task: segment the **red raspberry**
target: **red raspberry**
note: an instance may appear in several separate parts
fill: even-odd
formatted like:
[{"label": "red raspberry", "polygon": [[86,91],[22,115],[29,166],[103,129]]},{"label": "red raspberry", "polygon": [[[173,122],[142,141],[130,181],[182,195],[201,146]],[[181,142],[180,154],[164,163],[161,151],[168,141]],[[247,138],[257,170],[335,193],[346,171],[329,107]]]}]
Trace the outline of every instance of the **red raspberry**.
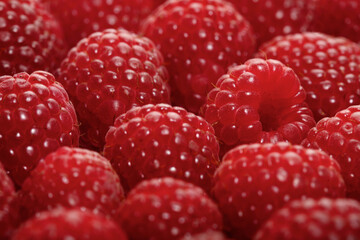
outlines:
[{"label": "red raspberry", "polygon": [[131,31],[137,31],[141,20],[151,13],[151,11],[161,2],[157,0],[87,0],[39,0],[47,5],[49,9],[59,20],[65,33],[69,46],[75,46],[78,41],[95,32],[102,31],[108,28],[119,28],[121,27]]},{"label": "red raspberry", "polygon": [[278,35],[286,35],[292,33],[304,32],[309,29],[311,23],[314,17],[315,0],[261,0],[227,0],[233,3],[238,10],[250,23],[253,27],[257,40],[258,44],[262,43],[269,40]]},{"label": "red raspberry", "polygon": [[272,58],[281,61],[286,65],[292,68],[299,77],[302,85],[307,93],[307,102],[313,112],[316,120],[329,116],[334,116],[336,112],[352,105],[360,103],[360,46],[350,41],[343,38],[337,38],[318,33],[304,33],[278,37],[267,43],[262,46],[259,51],[259,56],[266,58]]},{"label": "red raspberry", "polygon": [[38,161],[61,146],[78,146],[79,134],[76,115],[74,108],[61,84],[55,82],[55,78],[49,73],[41,71],[37,71],[30,75],[26,73],[20,73],[13,76],[4,76],[0,77],[0,160],[16,184],[21,185],[24,180],[32,169],[37,165]]},{"label": "red raspberry", "polygon": [[223,233],[210,230],[203,233],[196,234],[183,237],[181,240],[227,240]]},{"label": "red raspberry", "polygon": [[135,240],[152,239],[161,240],[178,239],[183,236],[203,232],[209,229],[216,230],[221,230],[222,226],[222,220],[221,215],[215,203],[206,194],[202,189],[191,184],[171,178],[161,178],[159,179],[145,180],[135,187],[130,193],[119,210],[119,221],[123,228],[127,233],[130,239]]},{"label": "red raspberry", "polygon": [[277,211],[263,226],[258,232],[254,239],[257,240],[293,240],[316,239],[360,239],[360,203],[354,200],[348,199],[332,199],[324,198],[319,200],[308,199],[304,200],[295,200],[282,209]]},{"label": "red raspberry", "polygon": [[208,94],[207,101],[202,110],[202,114],[209,123],[213,125],[217,136],[222,143],[222,153],[233,146],[241,144],[255,142],[276,142],[285,140],[295,144],[300,143],[305,137],[310,128],[314,126],[315,122],[309,109],[304,103],[305,97],[305,92],[301,86],[298,78],[292,70],[279,62],[274,60],[251,59],[244,64],[233,68],[229,70],[228,74],[222,76],[218,81],[215,88]]},{"label": "red raspberry", "polygon": [[327,153],[337,160],[341,167],[341,171],[347,187],[347,195],[360,200],[360,119],[360,105],[352,106],[339,112],[334,117],[321,119],[315,127],[310,130],[307,139],[304,140],[302,144],[307,147],[319,148]]},{"label": "red raspberry", "polygon": [[61,66],[59,81],[64,84],[65,88],[68,92],[77,112],[81,124],[80,129],[83,135],[81,140],[85,146],[93,145],[99,149],[103,147],[106,132],[113,123],[116,117],[133,107],[153,103],[169,102],[169,90],[167,85],[168,77],[161,54],[150,40],[136,35],[124,30],[106,30],[102,32],[95,33],[83,40],[74,48],[69,52],[68,56],[63,62]]},{"label": "red raspberry", "polygon": [[317,0],[316,3],[314,18],[311,29],[314,31],[324,32],[325,33],[336,36],[343,36],[355,42],[360,43],[360,2],[357,0]]},{"label": "red raspberry", "polygon": [[251,237],[256,231],[271,215],[275,211],[292,199],[330,197],[335,198],[345,196],[345,185],[340,173],[340,169],[337,162],[321,151],[306,149],[300,146],[292,145],[285,143],[279,143],[277,144],[262,144],[242,145],[228,152],[224,157],[222,163],[215,173],[213,192],[215,198],[223,215],[231,233],[239,237]]},{"label": "red raspberry", "polygon": [[204,102],[207,94],[213,87],[219,77],[226,72],[228,66],[234,64],[243,62],[251,56],[254,50],[254,37],[249,23],[236,11],[232,5],[221,0],[173,0],[167,2],[162,5],[146,19],[142,27],[142,32],[153,40],[158,45],[166,60],[171,78],[172,99],[174,104],[183,106],[190,111],[196,113]]},{"label": "red raspberry", "polygon": [[170,176],[188,181],[202,187],[206,190],[210,190],[212,177],[214,172],[219,164],[219,156],[218,158],[219,147],[212,127],[203,119],[179,107],[172,107],[166,104],[150,105],[134,108],[117,118],[115,122],[115,126],[111,127],[106,137],[106,144],[104,150],[104,155],[111,161],[114,168],[119,175],[126,190],[132,189],[138,183],[143,179],[147,179],[157,177]]},{"label": "red raspberry", "polygon": [[112,168],[108,160],[104,158],[98,153],[83,149],[63,147],[50,154],[42,161],[38,165],[24,183],[20,192],[19,201],[23,210],[22,213],[25,218],[29,217],[38,212],[53,209],[57,207],[68,207],[66,208],[79,207],[86,208],[91,210],[95,213],[99,212],[108,215],[113,215],[124,197],[123,190],[119,178],[116,173]]},{"label": "red raspberry", "polygon": [[58,67],[65,54],[65,50],[62,32],[58,23],[45,9],[43,5],[34,0],[0,0],[0,54],[0,75],[11,75],[20,72],[32,72],[36,70],[53,71]]},{"label": "red raspberry", "polygon": [[112,240],[127,240],[127,238],[123,231],[115,222],[100,215],[97,215],[90,212],[82,211],[79,209],[70,209],[68,210],[59,208],[51,211],[38,213],[38,215],[24,223],[18,230],[12,239],[15,240],[54,240],[65,239],[88,240],[97,240],[101,239]]}]

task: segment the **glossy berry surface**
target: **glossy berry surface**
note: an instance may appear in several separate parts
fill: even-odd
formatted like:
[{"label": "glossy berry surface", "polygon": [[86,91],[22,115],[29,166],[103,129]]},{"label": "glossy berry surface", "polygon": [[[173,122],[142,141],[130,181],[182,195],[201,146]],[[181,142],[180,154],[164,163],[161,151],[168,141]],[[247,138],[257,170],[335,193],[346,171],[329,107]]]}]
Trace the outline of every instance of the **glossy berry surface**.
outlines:
[{"label": "glossy berry surface", "polygon": [[115,214],[116,210],[124,197],[123,190],[119,178],[114,170],[113,170],[109,161],[96,152],[83,149],[63,147],[50,154],[42,161],[38,165],[24,183],[20,192],[19,202],[22,208],[22,215],[26,218],[31,216],[38,212],[53,209],[59,207],[71,208],[76,207],[86,208],[96,213],[100,213],[111,216]]},{"label": "glossy berry surface", "polygon": [[241,239],[241,237],[252,237],[258,229],[271,215],[275,211],[291,200],[296,199],[329,197],[334,198],[345,196],[345,185],[340,173],[340,168],[336,161],[321,151],[309,149],[287,143],[278,143],[276,144],[260,144],[242,145],[229,151],[224,157],[220,166],[215,173],[214,182],[212,192],[225,219],[224,221],[228,231],[233,235]]},{"label": "glossy berry surface", "polygon": [[116,119],[114,127],[111,127],[106,136],[106,142],[104,150],[104,156],[110,160],[114,168],[119,175],[126,190],[129,190],[142,180],[157,177],[170,176],[194,183],[208,191],[210,190],[212,177],[215,170],[219,164],[219,146],[215,136],[213,128],[202,118],[188,112],[184,109],[179,107],[172,107],[166,104],[150,105],[134,108]]},{"label": "glossy berry surface", "polygon": [[311,29],[314,31],[326,33],[330,35],[337,36],[342,36],[350,39],[355,42],[360,43],[360,2],[357,0],[317,0],[314,15],[314,19],[312,23]]},{"label": "glossy berry surface", "polygon": [[295,200],[280,210],[279,210],[268,220],[255,236],[254,240],[279,240],[328,239],[360,239],[360,203],[354,200],[348,199],[333,199],[323,198],[319,200],[308,199],[304,200]]},{"label": "glossy berry surface", "polygon": [[125,30],[107,30],[95,33],[79,42],[79,44],[69,52],[67,57],[62,63],[58,79],[64,86],[68,92],[77,112],[81,124],[80,129],[82,134],[81,143],[85,146],[92,146],[99,149],[103,148],[105,135],[109,128],[117,117],[131,108],[135,106],[139,106],[151,103],[169,102],[169,90],[167,85],[168,75],[164,65],[163,58],[161,54],[149,39],[136,35]]},{"label": "glossy berry surface", "polygon": [[206,194],[202,189],[184,181],[171,178],[158,178],[160,179],[145,180],[135,187],[129,194],[119,210],[119,222],[127,234],[130,239],[137,240],[149,239],[158,240],[179,239],[183,236],[203,232],[207,230],[222,230],[222,222],[221,215],[215,203]]},{"label": "glossy berry surface", "polygon": [[113,221],[100,215],[96,215],[96,214],[78,209],[61,209],[61,208],[46,212],[42,212],[27,221],[17,230],[12,239],[15,240],[56,240],[65,239],[88,240],[96,240],[100,239],[113,240],[128,240],[122,229]]},{"label": "glossy berry surface", "polygon": [[338,38],[318,33],[303,33],[279,37],[274,39],[260,47],[259,55],[267,59],[272,58],[280,61],[292,68],[299,77],[302,85],[307,93],[306,101],[313,112],[314,116],[317,121],[324,117],[329,117],[334,116],[337,111],[344,109],[349,106],[360,103],[360,46],[355,43],[343,38]]},{"label": "glossy berry surface", "polygon": [[35,0],[0,0],[0,7],[0,75],[12,75],[21,72],[32,72],[37,70],[41,70],[53,72],[57,68],[65,54],[64,41],[61,29],[58,23],[50,13],[46,10],[44,6]]},{"label": "glossy berry surface", "polygon": [[209,230],[203,233],[200,233],[192,235],[184,236],[186,237],[181,238],[181,240],[227,240],[226,236],[221,232],[213,231],[214,230]]},{"label": "glossy berry surface", "polygon": [[242,65],[237,66],[230,69],[227,74],[223,75],[218,81],[215,88],[208,94],[206,103],[202,109],[202,114],[205,118],[215,129],[216,135],[222,144],[222,152],[227,149],[240,144],[256,142],[269,142],[288,141],[295,144],[301,143],[309,130],[315,123],[310,110],[304,102],[305,98],[305,92],[301,86],[298,78],[292,70],[276,60],[251,59]]},{"label": "glossy berry surface", "polygon": [[170,83],[172,91],[172,102],[176,105],[184,107],[189,111],[196,113],[204,102],[207,94],[213,87],[219,77],[226,72],[230,65],[243,62],[251,56],[254,50],[254,36],[251,28],[248,22],[236,11],[232,5],[221,0],[172,0],[166,2],[162,5],[145,20],[142,26],[142,32],[156,43],[163,54],[170,74]]},{"label": "glossy berry surface", "polygon": [[360,200],[360,172],[358,171],[360,168],[360,105],[355,105],[339,112],[334,117],[321,119],[315,127],[310,130],[307,138],[301,143],[306,147],[319,148],[335,158],[341,166],[342,174],[347,186],[347,192],[348,196]]},{"label": "glossy berry surface", "polygon": [[261,0],[226,0],[233,3],[237,10],[249,21],[253,28],[257,39],[257,43],[259,44],[269,40],[276,36],[307,31],[314,17],[315,0]]},{"label": "glossy berry surface", "polygon": [[9,174],[16,184],[20,186],[31,170],[36,167],[38,161],[61,146],[77,146],[79,143],[79,133],[77,120],[74,108],[67,94],[62,85],[56,82],[54,77],[48,72],[38,71],[31,74],[23,73],[16,74],[13,76],[4,76],[0,77],[0,160]]},{"label": "glossy berry surface", "polygon": [[82,0],[39,0],[44,3],[59,21],[64,31],[66,39],[70,47],[76,46],[77,42],[95,32],[102,31],[108,28],[112,28],[116,29],[123,28],[132,31],[137,32],[142,19],[149,15],[151,12],[161,1],[157,0]]}]

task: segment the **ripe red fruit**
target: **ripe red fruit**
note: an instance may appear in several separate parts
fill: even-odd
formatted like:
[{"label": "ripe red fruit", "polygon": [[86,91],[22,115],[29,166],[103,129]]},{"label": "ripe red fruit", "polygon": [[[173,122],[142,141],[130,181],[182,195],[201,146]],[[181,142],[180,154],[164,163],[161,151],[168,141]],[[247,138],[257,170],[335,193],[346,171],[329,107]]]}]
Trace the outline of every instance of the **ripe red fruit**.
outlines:
[{"label": "ripe red fruit", "polygon": [[221,0],[181,0],[177,1],[168,1],[163,4],[144,21],[141,31],[155,42],[163,54],[166,60],[171,79],[172,100],[175,105],[183,106],[189,111],[196,113],[204,102],[207,94],[213,87],[219,77],[226,72],[228,66],[241,63],[250,57],[254,50],[254,37],[249,23],[236,11],[232,5]]},{"label": "ripe red fruit", "polygon": [[114,0],[110,1],[106,0],[41,0],[57,18],[61,24],[65,34],[65,37],[70,47],[75,46],[78,41],[95,32],[102,31],[108,28],[124,28],[131,31],[137,32],[141,20],[151,13],[152,10],[160,3],[159,0]]},{"label": "ripe red fruit", "polygon": [[310,130],[307,138],[302,143],[304,147],[318,148],[327,153],[337,160],[341,167],[341,171],[347,187],[347,193],[348,197],[352,197],[360,200],[360,171],[359,173],[360,165],[360,105],[355,105],[339,112],[333,117],[320,120],[315,127]]},{"label": "ripe red fruit", "polygon": [[170,176],[188,181],[200,186],[209,191],[211,187],[211,181],[215,170],[219,164],[219,146],[215,136],[213,128],[203,119],[179,107],[172,107],[166,104],[150,105],[134,108],[117,118],[113,128],[112,126],[106,136],[106,142],[104,150],[104,156],[110,160],[114,168],[120,176],[123,185],[126,190],[132,189],[138,183],[142,180],[157,177]]},{"label": "ripe red fruit", "polygon": [[354,200],[348,199],[332,199],[325,198],[318,200],[309,199],[303,200],[296,200],[276,212],[263,226],[258,232],[253,240],[293,240],[316,239],[360,239],[360,203]]},{"label": "ripe red fruit", "polygon": [[306,137],[308,130],[316,124],[310,110],[304,102],[305,98],[305,92],[301,86],[298,78],[292,70],[281,63],[273,60],[252,59],[241,65],[231,68],[227,74],[222,76],[218,81],[215,88],[208,94],[207,101],[202,110],[202,114],[209,123],[213,125],[216,135],[222,144],[221,148],[223,153],[228,149],[234,146],[241,144],[255,142],[269,142],[288,141],[295,144],[300,143]]},{"label": "ripe red fruit", "polygon": [[212,231],[214,230],[208,230],[210,231],[205,231],[207,232],[197,234],[185,236],[186,237],[181,238],[181,240],[228,240],[222,232]]},{"label": "ripe red fruit", "polygon": [[202,189],[184,181],[171,178],[158,178],[160,179],[145,180],[135,187],[129,194],[119,210],[119,222],[128,235],[130,239],[135,240],[152,239],[161,240],[178,239],[185,235],[200,233],[210,229],[215,230],[221,230],[222,226],[222,220],[221,215],[216,205],[206,194]]},{"label": "ripe red fruit", "polygon": [[269,40],[278,35],[285,35],[293,33],[303,32],[309,29],[311,23],[314,17],[315,0],[290,0],[292,1],[284,0],[226,0],[233,3],[236,8],[250,23],[253,27],[257,40],[258,44],[262,43]]},{"label": "ripe red fruit", "polygon": [[258,56],[276,59],[291,67],[299,77],[302,85],[307,93],[307,97],[306,101],[313,112],[316,120],[319,120],[324,117],[334,116],[336,112],[352,105],[360,103],[360,46],[355,43],[343,38],[337,38],[318,33],[304,33],[278,37],[260,47]]},{"label": "ripe red fruit", "polygon": [[58,22],[46,10],[43,5],[36,0],[0,0],[0,49],[0,75],[11,75],[20,72],[32,72],[36,70],[41,70],[53,72],[57,68],[65,54],[65,47],[62,33]]},{"label": "ripe red fruit", "polygon": [[38,212],[53,209],[59,207],[71,208],[76,207],[86,208],[96,213],[102,213],[106,215],[114,215],[124,196],[123,190],[118,176],[111,166],[109,161],[96,152],[83,149],[63,147],[50,154],[42,161],[38,165],[24,183],[20,191],[19,202],[22,208],[22,215],[26,218],[31,216]]},{"label": "ripe red fruit", "polygon": [[317,0],[315,9],[314,14],[314,19],[312,23],[311,29],[314,31],[323,32],[331,35],[338,36],[343,36],[355,42],[360,43],[360,2],[357,0]]},{"label": "ripe red fruit", "polygon": [[41,71],[37,71],[30,75],[26,73],[20,73],[13,76],[4,76],[0,77],[0,160],[16,184],[20,186],[32,169],[37,165],[38,161],[61,146],[77,146],[79,141],[79,133],[76,115],[74,108],[61,84],[55,82],[55,78],[49,73]]},{"label": "ripe red fruit", "polygon": [[96,215],[96,214],[78,209],[63,209],[59,208],[51,211],[38,213],[34,218],[30,219],[21,226],[12,238],[14,240],[51,240],[68,239],[85,240],[96,240],[100,239],[113,240],[127,240],[127,238],[123,231],[115,222],[100,215]]},{"label": "ripe red fruit", "polygon": [[67,57],[62,63],[58,79],[64,86],[68,92],[77,112],[79,119],[81,123],[80,128],[82,134],[81,141],[84,146],[92,146],[102,150],[106,133],[117,117],[131,108],[137,106],[153,103],[169,102],[169,90],[167,85],[168,77],[161,54],[149,39],[136,35],[124,30],[106,30],[102,32],[95,33],[83,40],[74,48],[69,52]]},{"label": "ripe red fruit", "polygon": [[228,231],[237,237],[252,237],[257,230],[271,215],[275,211],[280,208],[287,202],[294,199],[329,197],[333,198],[345,196],[345,185],[340,173],[340,169],[336,161],[321,151],[306,149],[300,146],[292,145],[285,143],[279,143],[277,144],[262,144],[242,145],[228,152],[224,157],[220,167],[216,170],[214,178],[213,194],[225,219],[225,226],[228,226]]}]

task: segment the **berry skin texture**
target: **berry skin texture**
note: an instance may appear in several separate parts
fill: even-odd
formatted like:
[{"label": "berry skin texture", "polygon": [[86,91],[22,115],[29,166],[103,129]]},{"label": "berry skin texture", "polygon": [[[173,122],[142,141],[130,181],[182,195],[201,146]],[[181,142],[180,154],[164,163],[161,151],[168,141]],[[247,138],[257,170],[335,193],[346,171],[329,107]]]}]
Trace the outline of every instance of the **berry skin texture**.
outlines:
[{"label": "berry skin texture", "polygon": [[141,30],[144,34],[155,42],[164,56],[171,77],[170,82],[172,93],[172,104],[184,107],[191,112],[198,113],[200,107],[205,101],[206,95],[213,87],[219,77],[227,71],[227,67],[236,64],[241,63],[248,59],[253,53],[255,49],[255,45],[254,36],[250,25],[235,9],[232,5],[220,0],[183,0],[177,1],[172,0],[166,2],[151,14],[143,23]]},{"label": "berry skin texture", "polygon": [[304,200],[296,200],[276,212],[263,226],[258,232],[253,240],[292,240],[315,239],[360,239],[360,203],[354,200],[348,199],[333,199],[323,198],[319,200],[308,199]]},{"label": "berry skin texture", "polygon": [[125,30],[107,30],[95,33],[79,42],[79,44],[69,52],[67,57],[62,63],[58,79],[64,86],[68,92],[77,112],[81,124],[80,129],[82,136],[80,140],[82,145],[87,147],[92,146],[98,149],[102,149],[104,144],[105,134],[118,116],[135,106],[139,106],[151,103],[169,103],[168,75],[161,54],[149,39],[136,35]]},{"label": "berry skin texture", "polygon": [[343,38],[338,38],[319,33],[310,33],[312,32],[278,37],[260,47],[258,56],[269,59],[270,58],[277,59],[293,69],[300,79],[301,84],[307,93],[306,101],[313,112],[316,122],[322,118],[334,116],[337,112],[348,107],[348,106],[360,103],[360,46],[355,43]]},{"label": "berry skin texture", "polygon": [[222,232],[219,232],[210,230],[203,233],[196,234],[183,237],[181,240],[228,240]]},{"label": "berry skin texture", "polygon": [[113,221],[102,216],[89,212],[78,209],[63,209],[59,208],[51,211],[38,213],[34,218],[30,219],[21,226],[12,238],[14,240],[54,240],[65,239],[88,240],[96,240],[100,239],[113,240],[128,240],[122,229]]},{"label": "berry skin texture", "polygon": [[288,141],[294,144],[300,144],[302,140],[306,137],[307,133],[315,124],[311,111],[304,102],[305,98],[305,92],[301,86],[298,78],[292,70],[276,60],[251,59],[242,65],[237,66],[230,69],[227,74],[223,75],[218,81],[215,88],[208,94],[206,103],[202,108],[201,112],[204,117],[214,128],[217,136],[221,143],[221,151],[222,153],[234,146],[247,143],[260,142],[269,142]]},{"label": "berry skin texture", "polygon": [[336,161],[321,151],[309,149],[283,142],[275,144],[260,144],[242,145],[229,151],[224,157],[220,166],[215,172],[214,181],[212,192],[224,217],[224,226],[229,227],[228,231],[233,235],[240,239],[245,238],[251,238],[263,223],[278,209],[291,200],[298,199],[327,197],[332,198],[343,197],[345,194],[345,185],[340,173],[340,168]]},{"label": "berry skin texture", "polygon": [[142,180],[157,177],[169,176],[182,179],[190,182],[201,187],[207,191],[210,191],[213,174],[220,163],[218,154],[219,148],[213,129],[204,119],[186,111],[185,109],[164,104],[153,105],[149,104],[141,107],[134,108],[116,119],[114,127],[111,127],[106,136],[106,144],[104,150],[104,156],[109,159],[120,177],[124,187],[127,191],[133,187]]},{"label": "berry skin texture", "polygon": [[317,0],[314,15],[314,19],[312,23],[311,30],[317,32],[321,32],[326,33],[330,35],[337,36],[342,36],[350,39],[355,42],[360,43],[360,2],[357,0]]},{"label": "berry skin texture", "polygon": [[285,35],[293,33],[304,32],[309,29],[311,23],[314,17],[315,0],[290,0],[292,1],[284,0],[227,0],[233,3],[236,8],[250,23],[253,27],[257,39],[257,43],[260,44],[269,40],[278,35]]},{"label": "berry skin texture", "polygon": [[61,146],[78,146],[79,142],[79,132],[76,114],[73,106],[69,99],[68,95],[61,84],[57,83],[54,77],[49,73],[41,71],[37,71],[29,75],[26,73],[20,73],[13,76],[4,76],[0,77],[0,160],[16,185],[20,186],[31,171],[41,159]]},{"label": "berry skin texture", "polygon": [[334,117],[321,119],[315,127],[310,130],[307,138],[303,141],[302,145],[309,148],[321,149],[337,160],[341,167],[341,171],[347,187],[347,196],[360,200],[360,171],[359,173],[360,165],[360,105],[355,105],[339,112]]},{"label": "berry skin texture", "polygon": [[82,39],[95,32],[102,31],[108,28],[123,28],[137,33],[141,20],[151,13],[151,11],[161,2],[158,0],[114,0],[110,1],[104,0],[74,0],[41,0],[57,18],[60,22],[66,36],[65,37],[70,47],[74,46]]},{"label": "berry skin texture", "polygon": [[50,154],[42,161],[38,165],[24,183],[20,192],[19,203],[22,209],[22,213],[25,219],[32,216],[37,212],[54,209],[58,207],[73,208],[75,207],[86,208],[96,213],[100,213],[111,216],[115,215],[116,210],[121,202],[124,198],[124,193],[119,178],[109,162],[109,161],[96,152],[78,148],[73,148],[63,147]]},{"label": "berry skin texture", "polygon": [[171,178],[160,178],[158,179],[144,180],[131,191],[124,202],[120,207],[119,212],[119,222],[131,240],[141,240],[145,239],[154,240],[159,240],[180,239],[184,236],[203,232],[209,230],[222,230],[222,220],[221,215],[215,203],[206,194],[202,189],[184,181]]},{"label": "berry skin texture", "polygon": [[1,21],[0,28],[0,76],[5,75],[12,75],[21,72],[32,72],[38,70],[54,72],[65,55],[65,45],[62,32],[58,22],[54,18],[45,8],[42,4],[38,3],[37,0],[0,0],[0,17]]}]

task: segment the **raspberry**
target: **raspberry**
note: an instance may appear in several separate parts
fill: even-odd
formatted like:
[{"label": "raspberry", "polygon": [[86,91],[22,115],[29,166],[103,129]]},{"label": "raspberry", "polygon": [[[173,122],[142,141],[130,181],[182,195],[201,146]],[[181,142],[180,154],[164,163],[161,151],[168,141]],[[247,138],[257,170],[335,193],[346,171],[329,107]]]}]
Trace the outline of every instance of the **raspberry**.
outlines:
[{"label": "raspberry", "polygon": [[24,223],[18,230],[12,239],[15,240],[52,240],[65,239],[88,240],[96,240],[100,239],[113,240],[128,240],[122,229],[114,222],[100,215],[96,215],[90,212],[82,211],[79,209],[70,209],[68,210],[59,208],[51,211],[38,213],[38,215]]},{"label": "raspberry", "polygon": [[163,4],[144,21],[141,31],[155,42],[164,55],[171,78],[170,82],[172,91],[172,100],[175,105],[183,106],[190,111],[196,113],[204,102],[207,94],[213,87],[219,77],[226,72],[228,66],[245,61],[252,55],[255,45],[254,37],[249,23],[236,11],[232,5],[221,0],[179,0],[177,1],[168,1]]},{"label": "raspberry", "polygon": [[341,171],[347,187],[347,196],[360,200],[360,171],[359,173],[360,165],[360,105],[355,105],[339,112],[333,117],[329,118],[325,118],[319,121],[316,126],[309,131],[308,137],[304,140],[302,144],[307,147],[315,148],[319,148],[327,153],[337,160],[341,167]]},{"label": "raspberry", "polygon": [[31,170],[37,165],[38,161],[61,146],[78,146],[79,134],[77,120],[74,108],[61,84],[57,83],[51,74],[43,71],[38,71],[31,74],[23,73],[16,74],[13,76],[4,76],[0,77],[0,160],[16,184],[20,186]]},{"label": "raspberry", "polygon": [[141,20],[151,13],[151,12],[157,5],[161,3],[159,0],[90,0],[41,0],[58,19],[60,22],[65,33],[69,46],[75,46],[78,41],[95,32],[102,31],[108,28],[124,28],[128,30],[137,32]]},{"label": "raspberry", "polygon": [[207,230],[221,230],[222,226],[222,222],[221,215],[216,205],[206,194],[202,189],[191,184],[171,178],[161,178],[159,179],[145,180],[135,187],[130,193],[119,210],[119,222],[128,235],[130,239],[134,240],[153,239],[161,240],[178,239],[183,236],[203,232]]},{"label": "raspberry", "polygon": [[183,237],[181,240],[227,240],[223,233],[210,230],[203,233],[196,234]]},{"label": "raspberry", "polygon": [[345,185],[340,173],[340,169],[336,161],[321,151],[308,149],[287,143],[278,143],[276,144],[262,144],[242,145],[228,152],[224,157],[220,167],[216,170],[214,178],[213,194],[225,219],[226,225],[232,234],[238,237],[251,237],[256,231],[271,215],[275,211],[280,208],[288,201],[296,199],[329,197],[333,198],[345,196]]},{"label": "raspberry", "polygon": [[53,209],[59,207],[71,208],[76,207],[86,208],[96,213],[102,213],[108,215],[114,215],[118,206],[124,198],[123,190],[118,176],[112,168],[110,163],[98,153],[83,149],[63,147],[50,154],[42,161],[38,165],[24,183],[20,192],[19,200],[24,218],[30,217],[36,213],[41,211]]},{"label": "raspberry", "polygon": [[210,190],[212,177],[215,170],[219,164],[219,156],[218,158],[219,147],[212,127],[203,119],[179,107],[172,107],[166,104],[150,105],[134,108],[116,119],[114,127],[111,127],[106,137],[106,144],[104,150],[104,156],[110,160],[114,168],[121,178],[124,188],[128,190],[132,188],[143,179],[166,176],[170,176],[188,181],[202,187],[206,190]]},{"label": "raspberry", "polygon": [[257,240],[274,240],[278,239],[287,240],[320,239],[360,239],[360,203],[354,200],[348,199],[332,199],[324,198],[319,200],[308,199],[304,200],[295,200],[282,209],[277,211],[263,226],[256,235],[254,239]]},{"label": "raspberry", "polygon": [[53,72],[57,68],[65,54],[65,47],[62,33],[58,23],[45,9],[43,5],[34,0],[0,0],[0,54],[0,75],[12,75],[19,72],[32,72],[36,70],[41,70]]},{"label": "raspberry", "polygon": [[250,23],[253,27],[257,40],[258,44],[262,43],[269,40],[278,35],[286,35],[292,33],[304,32],[309,29],[311,23],[314,17],[315,0],[271,0],[227,0],[233,3],[238,10]]},{"label": "raspberry", "polygon": [[228,149],[234,146],[246,143],[257,142],[276,142],[285,140],[295,144],[301,143],[309,130],[315,123],[310,110],[304,102],[305,98],[305,92],[301,86],[298,78],[292,70],[279,62],[274,60],[251,59],[242,65],[231,68],[227,74],[222,76],[216,84],[216,86],[208,95],[206,103],[201,111],[206,120],[215,128],[216,135],[222,144],[221,148],[223,153]]},{"label": "raspberry", "polygon": [[311,27],[311,30],[325,33],[336,36],[343,36],[355,42],[360,43],[360,2],[357,0],[317,0],[315,9],[314,20]]},{"label": "raspberry", "polygon": [[81,139],[82,146],[92,146],[98,149],[102,149],[106,133],[117,117],[131,108],[137,106],[153,103],[169,102],[169,90],[167,85],[168,77],[167,72],[163,64],[163,59],[161,54],[150,40],[136,35],[124,30],[106,30],[103,32],[94,33],[89,37],[80,41],[78,45],[69,52],[67,57],[62,63],[60,73],[58,80],[63,84],[68,92],[77,112],[79,119],[81,123],[80,130],[83,135]]},{"label": "raspberry", "polygon": [[281,61],[286,65],[292,68],[299,77],[302,85],[307,92],[307,96],[306,100],[312,111],[316,120],[326,117],[334,116],[336,112],[352,105],[360,103],[360,46],[350,41],[343,38],[337,38],[318,33],[304,33],[278,37],[265,44],[260,48],[258,56],[266,58],[272,58]]}]

